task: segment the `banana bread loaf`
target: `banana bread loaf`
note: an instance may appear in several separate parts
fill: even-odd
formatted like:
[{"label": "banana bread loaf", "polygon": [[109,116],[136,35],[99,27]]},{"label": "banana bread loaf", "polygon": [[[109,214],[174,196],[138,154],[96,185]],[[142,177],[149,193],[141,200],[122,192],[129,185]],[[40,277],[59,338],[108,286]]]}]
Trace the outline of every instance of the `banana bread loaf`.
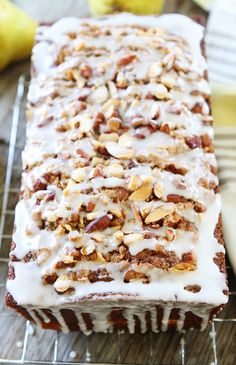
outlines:
[{"label": "banana bread loaf", "polygon": [[23,155],[23,167],[21,195],[17,205],[7,284],[6,303],[24,316],[45,328],[65,331],[109,332],[116,328],[145,332],[150,329],[155,332],[173,327],[179,330],[194,327],[203,329],[228,300],[221,218],[221,201],[218,189],[217,167],[213,147],[213,134],[207,66],[202,50],[203,28],[184,16],[170,15],[141,17],[127,14],[121,14],[98,19],[65,18],[50,26],[39,26],[32,56],[32,66],[27,109],[27,140]]}]

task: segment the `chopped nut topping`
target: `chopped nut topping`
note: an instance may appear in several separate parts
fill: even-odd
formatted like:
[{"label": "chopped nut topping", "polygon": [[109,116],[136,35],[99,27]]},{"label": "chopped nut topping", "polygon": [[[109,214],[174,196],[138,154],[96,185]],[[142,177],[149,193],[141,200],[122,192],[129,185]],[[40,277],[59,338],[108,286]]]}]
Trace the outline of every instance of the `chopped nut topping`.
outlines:
[{"label": "chopped nut topping", "polygon": [[[46,41],[52,65],[41,65],[39,61],[34,64],[32,87],[29,92],[27,146],[23,154],[24,170],[20,204],[24,204],[29,222],[22,221],[22,232],[26,236],[29,247],[28,254],[17,257],[19,232],[15,232],[11,256],[12,261],[38,265],[43,285],[51,285],[55,290],[54,296],[69,304],[84,293],[92,294],[88,287],[97,288],[92,283],[101,282],[105,293],[110,292],[109,282],[116,281],[124,284],[120,294],[133,291],[131,281],[137,281],[137,299],[144,285],[167,276],[185,275],[183,289],[190,299],[203,288],[204,283],[194,279],[201,257],[198,250],[202,241],[201,235],[211,207],[214,214],[218,188],[216,162],[212,153],[213,147],[210,109],[209,88],[201,58],[195,57],[192,48],[184,39],[163,29],[142,27],[129,24],[111,26],[101,20],[91,21],[87,19],[79,22],[75,32],[63,31],[66,42],[58,42],[57,37],[44,38],[49,26],[40,27],[39,44]],[[215,265],[224,273],[224,256],[218,251],[208,264]],[[76,292],[82,286],[86,287],[80,294]]]}]

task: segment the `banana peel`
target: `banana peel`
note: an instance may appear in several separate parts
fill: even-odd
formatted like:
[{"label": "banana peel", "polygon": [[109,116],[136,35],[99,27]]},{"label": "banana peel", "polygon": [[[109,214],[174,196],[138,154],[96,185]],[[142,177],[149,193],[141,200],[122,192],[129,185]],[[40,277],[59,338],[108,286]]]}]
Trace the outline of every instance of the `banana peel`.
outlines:
[{"label": "banana peel", "polygon": [[9,63],[25,59],[30,56],[33,44],[34,44],[34,37],[37,23],[16,6],[12,3],[6,0],[0,0],[0,67],[0,71],[4,69]]},{"label": "banana peel", "polygon": [[164,0],[89,0],[89,4],[91,13],[96,16],[101,15],[110,14],[114,12],[130,12],[141,15],[152,14],[156,14],[161,12],[163,6]]}]

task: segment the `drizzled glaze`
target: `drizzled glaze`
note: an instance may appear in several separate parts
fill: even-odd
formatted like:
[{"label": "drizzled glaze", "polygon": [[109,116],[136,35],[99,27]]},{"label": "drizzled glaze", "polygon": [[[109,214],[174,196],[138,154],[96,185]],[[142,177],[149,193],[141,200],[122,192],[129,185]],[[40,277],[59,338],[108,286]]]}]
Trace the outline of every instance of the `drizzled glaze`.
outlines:
[{"label": "drizzled glaze", "polygon": [[[65,18],[50,27],[39,27],[36,37],[37,43],[33,49],[33,74],[29,90],[27,141],[23,155],[22,199],[17,206],[13,239],[15,246],[11,252],[14,280],[9,279],[6,287],[17,303],[28,308],[32,317],[38,323],[36,311],[46,324],[47,314],[38,308],[51,307],[63,331],[68,331],[68,327],[58,306],[77,307],[79,302],[86,304],[105,295],[104,304],[96,310],[91,306],[93,331],[112,331],[109,315],[117,300],[123,301],[123,316],[127,319],[129,331],[134,332],[134,316],[139,318],[142,333],[146,331],[145,311],[150,309],[152,330],[158,332],[154,304],[168,303],[163,313],[162,330],[167,330],[170,311],[180,303],[186,303],[178,316],[177,329],[183,329],[186,311],[192,310],[202,319],[202,328],[206,326],[210,308],[227,303],[225,276],[213,260],[225,251],[214,236],[221,208],[220,195],[215,192],[219,180],[215,177],[216,161],[212,149],[213,132],[208,103],[210,91],[209,86],[203,75],[207,65],[200,49],[200,42],[204,33],[201,27],[181,15],[165,15],[160,17],[139,17],[125,14],[108,17],[102,20]],[[82,331],[87,332],[82,316],[83,304],[80,304],[80,311],[74,310]],[[145,193],[141,199],[132,198],[134,194],[144,187]],[[146,261],[145,249],[156,258],[155,261]],[[150,225],[148,217],[157,211],[161,218],[152,220]],[[145,304],[130,306],[130,298]],[[191,303],[206,304],[198,310]],[[199,291],[187,290],[198,285]]]}]

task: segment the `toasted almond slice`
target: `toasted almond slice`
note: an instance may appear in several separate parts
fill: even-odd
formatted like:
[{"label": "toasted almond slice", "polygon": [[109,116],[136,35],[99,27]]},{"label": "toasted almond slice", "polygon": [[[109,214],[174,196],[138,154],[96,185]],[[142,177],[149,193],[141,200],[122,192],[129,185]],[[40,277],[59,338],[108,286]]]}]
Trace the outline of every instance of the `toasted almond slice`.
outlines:
[{"label": "toasted almond slice", "polygon": [[113,216],[117,218],[122,218],[122,212],[118,210],[112,209],[110,211]]},{"label": "toasted almond slice", "polygon": [[123,72],[119,72],[117,75],[116,80],[116,86],[119,88],[126,88],[128,86],[128,82],[126,78],[124,73]]},{"label": "toasted almond slice", "polygon": [[37,264],[40,265],[46,262],[49,257],[51,253],[49,249],[45,247],[42,247],[42,248],[38,250],[37,257]]},{"label": "toasted almond slice", "polygon": [[137,241],[143,240],[143,235],[141,234],[136,233],[132,234],[129,234],[124,237],[124,243],[128,245],[133,243]]},{"label": "toasted almond slice", "polygon": [[65,227],[69,232],[72,231],[72,227],[68,224],[65,224]]},{"label": "toasted almond slice", "polygon": [[163,99],[167,97],[168,95],[168,91],[166,87],[162,84],[157,84],[152,92],[154,96],[155,96],[159,99]]},{"label": "toasted almond slice", "polygon": [[64,274],[62,275],[55,281],[54,285],[53,285],[56,291],[59,292],[63,293],[64,292],[70,288],[71,281],[70,281],[68,276]]},{"label": "toasted almond slice", "polygon": [[166,209],[161,208],[163,207],[159,207],[155,209],[146,217],[145,222],[147,224],[158,221],[159,220],[170,214],[174,211],[174,208]]},{"label": "toasted almond slice", "polygon": [[76,182],[74,180],[70,179],[69,180],[66,187],[63,191],[64,196],[67,196],[70,192],[71,189],[75,184],[76,186]]},{"label": "toasted almond slice", "polygon": [[105,85],[101,85],[103,86],[100,86],[92,92],[89,98],[97,103],[101,103],[107,100],[109,95],[108,92],[108,91]]},{"label": "toasted almond slice", "polygon": [[118,118],[116,117],[112,117],[107,120],[107,125],[112,131],[116,131],[120,128],[121,122],[122,121]]},{"label": "toasted almond slice", "polygon": [[100,135],[99,136],[98,140],[101,142],[113,141],[114,142],[118,141],[118,134],[116,133],[103,133]]},{"label": "toasted almond slice", "polygon": [[90,212],[92,213],[88,213],[86,217],[88,221],[96,219],[100,214],[101,216],[101,213],[99,212]]},{"label": "toasted almond slice", "polygon": [[96,262],[103,263],[101,262],[105,262],[105,260],[103,256],[100,252],[97,252]]},{"label": "toasted almond slice", "polygon": [[160,199],[163,195],[163,189],[157,182],[154,186],[154,193],[156,197]]},{"label": "toasted almond slice", "polygon": [[79,129],[80,131],[85,133],[90,131],[92,130],[93,124],[94,123],[92,117],[89,113],[88,113],[84,114],[84,115],[80,117],[79,123],[80,125]]},{"label": "toasted almond slice", "polygon": [[142,182],[139,176],[133,175],[131,175],[128,185],[128,189],[132,191],[134,191],[138,189],[140,186],[141,188]]},{"label": "toasted almond slice", "polygon": [[136,201],[143,201],[147,199],[151,195],[152,191],[152,186],[149,184],[145,184],[140,188],[132,193],[129,197],[129,200]]},{"label": "toasted almond slice", "polygon": [[169,88],[173,88],[173,87],[175,83],[175,79],[167,74],[164,75],[160,77],[162,78],[160,80],[162,84]]},{"label": "toasted almond slice", "polygon": [[86,175],[85,173],[85,169],[83,168],[78,168],[72,172],[71,177],[71,178],[77,182],[81,182],[84,181]]},{"label": "toasted almond slice", "polygon": [[155,62],[151,63],[148,74],[149,77],[152,78],[158,77],[161,74],[162,70],[162,66],[160,62]]},{"label": "toasted almond slice", "polygon": [[110,176],[115,177],[119,177],[119,178],[123,177],[124,171],[123,166],[119,164],[112,164],[108,166],[105,171],[106,171],[107,176],[112,177]]},{"label": "toasted almond slice", "polygon": [[62,259],[64,263],[69,264],[69,263],[73,263],[74,261],[74,260],[73,256],[68,255],[64,255]]},{"label": "toasted almond slice", "polygon": [[120,231],[115,232],[113,236],[114,236],[114,237],[117,241],[122,242],[124,237],[124,233],[123,232],[119,230]]},{"label": "toasted almond slice", "polygon": [[192,271],[196,270],[196,265],[191,263],[183,262],[181,262],[179,263],[174,266],[173,266],[172,270],[175,271],[181,272]]},{"label": "toasted almond slice", "polygon": [[133,146],[132,145],[132,138],[127,134],[129,133],[125,133],[123,134],[119,137],[119,141],[118,142],[120,146],[129,147]]},{"label": "toasted almond slice", "polygon": [[134,155],[134,150],[130,148],[125,147],[112,142],[108,142],[106,145],[106,148],[110,155],[111,155],[120,159],[126,160],[131,159]]},{"label": "toasted almond slice", "polygon": [[95,249],[95,245],[91,242],[90,242],[87,247],[82,247],[81,250],[82,255],[85,255],[86,256],[92,253],[92,251],[93,253]]},{"label": "toasted almond slice", "polygon": [[117,96],[117,89],[115,83],[111,81],[108,81],[108,87],[110,94],[112,98],[116,98]]}]

